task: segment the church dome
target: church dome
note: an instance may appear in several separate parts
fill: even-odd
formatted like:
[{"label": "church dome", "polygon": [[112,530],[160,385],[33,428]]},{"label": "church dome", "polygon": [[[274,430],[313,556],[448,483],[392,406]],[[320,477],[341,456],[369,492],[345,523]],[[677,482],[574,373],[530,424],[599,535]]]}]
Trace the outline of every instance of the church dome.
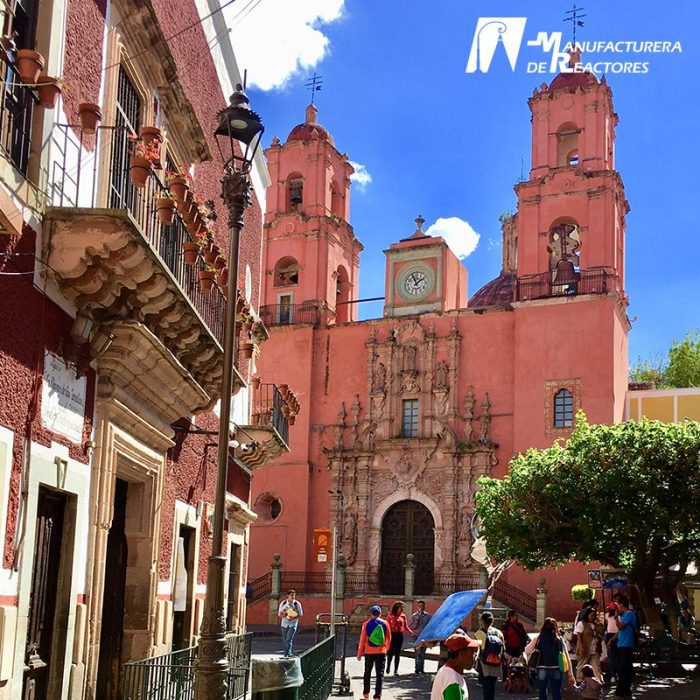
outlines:
[{"label": "church dome", "polygon": [[516,277],[515,273],[506,273],[502,272],[499,276],[486,284],[471,297],[468,302],[468,307],[506,306],[514,300],[514,285]]},{"label": "church dome", "polygon": [[287,143],[295,141],[311,141],[316,140],[325,141],[334,146],[334,142],[329,132],[316,121],[318,109],[311,103],[306,109],[306,118],[305,122],[294,127],[290,132],[286,141]]}]

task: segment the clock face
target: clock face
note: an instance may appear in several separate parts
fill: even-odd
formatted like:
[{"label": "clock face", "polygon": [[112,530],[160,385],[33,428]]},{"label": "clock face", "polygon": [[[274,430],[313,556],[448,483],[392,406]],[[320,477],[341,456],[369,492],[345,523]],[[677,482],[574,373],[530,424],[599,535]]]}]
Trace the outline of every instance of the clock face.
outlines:
[{"label": "clock face", "polygon": [[413,296],[421,296],[427,292],[429,280],[427,276],[422,270],[414,270],[405,279],[403,283],[403,288],[406,294]]}]

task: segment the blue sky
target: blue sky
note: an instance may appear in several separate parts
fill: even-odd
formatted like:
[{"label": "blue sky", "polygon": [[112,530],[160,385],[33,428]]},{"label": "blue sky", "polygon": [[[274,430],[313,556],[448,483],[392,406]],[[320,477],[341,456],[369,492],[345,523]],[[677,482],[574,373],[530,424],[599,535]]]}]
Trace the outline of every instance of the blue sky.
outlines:
[{"label": "blue sky", "polygon": [[[302,83],[316,69],[325,82],[317,98],[319,121],[333,133],[337,147],[366,168],[372,179],[365,187],[352,187],[351,222],[365,249],[360,262],[360,297],[382,296],[384,288],[384,248],[415,230],[413,220],[420,212],[430,224],[440,217],[459,217],[481,235],[476,249],[462,261],[469,270],[469,294],[500,272],[500,212],[516,209],[513,187],[520,175],[522,157],[527,177],[530,158],[530,126],[527,99],[537,85],[553,76],[527,74],[526,60],[538,60],[534,50],[523,46],[514,72],[500,50],[487,74],[466,74],[465,67],[478,17],[527,17],[524,42],[540,31],[571,31],[561,18],[572,2],[522,2],[381,0],[263,0],[248,6],[248,0],[239,0],[233,6],[232,38],[242,68],[249,68],[251,102],[267,123],[266,145],[275,133],[282,139],[301,120],[310,96]],[[671,341],[700,326],[698,310],[697,231],[693,202],[698,200],[697,92],[700,87],[699,47],[694,33],[700,21],[700,6],[690,0],[663,4],[647,0],[614,3],[582,0],[586,17],[580,40],[681,41],[682,53],[596,56],[600,59],[649,61],[647,75],[607,75],[620,121],[616,144],[616,163],[624,181],[631,210],[627,220],[627,292],[631,300],[628,315],[636,319],[630,337],[630,359],[663,353]],[[381,316],[381,303],[361,305],[360,318]],[[253,42],[256,26],[264,26],[273,38],[264,43]]]}]

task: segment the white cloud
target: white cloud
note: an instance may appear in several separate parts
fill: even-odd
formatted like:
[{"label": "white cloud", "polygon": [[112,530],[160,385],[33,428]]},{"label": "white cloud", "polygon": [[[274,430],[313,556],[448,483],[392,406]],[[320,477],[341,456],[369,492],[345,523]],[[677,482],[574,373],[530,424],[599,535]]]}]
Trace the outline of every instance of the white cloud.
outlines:
[{"label": "white cloud", "polygon": [[360,190],[364,190],[372,181],[372,177],[365,165],[353,161],[349,161],[350,165],[354,168],[355,172],[350,176],[350,180],[356,184]]},{"label": "white cloud", "polygon": [[444,238],[452,251],[459,259],[463,259],[472,253],[476,248],[480,239],[480,234],[476,232],[468,222],[457,217],[448,217],[446,218],[439,218],[427,229],[426,234],[433,236],[440,236]]},{"label": "white cloud", "polygon": [[241,72],[248,69],[248,84],[266,90],[283,87],[287,80],[298,71],[307,71],[317,65],[329,51],[329,39],[323,32],[323,25],[336,21],[342,17],[345,0],[238,0],[224,10],[227,25],[231,28],[231,39]]}]

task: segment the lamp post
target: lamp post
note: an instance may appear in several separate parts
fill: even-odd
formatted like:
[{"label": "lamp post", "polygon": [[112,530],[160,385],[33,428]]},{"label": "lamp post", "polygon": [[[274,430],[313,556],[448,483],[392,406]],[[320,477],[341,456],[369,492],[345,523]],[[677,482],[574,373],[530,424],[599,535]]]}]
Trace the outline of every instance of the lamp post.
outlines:
[{"label": "lamp post", "polygon": [[[242,86],[238,84],[228,107],[219,113],[219,123],[214,135],[224,164],[224,175],[222,179],[222,198],[228,210],[229,242],[228,267],[229,271],[224,332],[224,362],[221,392],[215,503],[213,521],[212,553],[208,560],[205,602],[195,672],[195,700],[225,700],[227,688],[226,626],[224,604],[224,590],[226,558],[223,549],[223,531],[229,452],[231,401],[235,352],[239,244],[244,212],[250,201],[250,182],[248,176],[264,130],[259,116],[251,110]],[[245,146],[242,155],[236,141]]]}]

